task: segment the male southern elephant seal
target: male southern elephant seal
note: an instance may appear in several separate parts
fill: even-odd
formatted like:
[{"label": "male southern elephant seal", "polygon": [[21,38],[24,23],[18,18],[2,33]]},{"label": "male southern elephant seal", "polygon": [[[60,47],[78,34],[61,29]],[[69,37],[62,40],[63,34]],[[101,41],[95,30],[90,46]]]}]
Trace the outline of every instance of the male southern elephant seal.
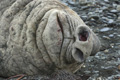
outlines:
[{"label": "male southern elephant seal", "polygon": [[94,33],[82,20],[75,12],[63,4],[56,0],[1,0],[0,5],[0,58],[0,76],[7,77],[14,75],[21,74],[33,75],[38,74],[49,74],[54,71],[58,69],[64,69],[69,71],[74,72],[79,69],[82,63],[86,58],[92,54],[96,53],[99,50],[100,46],[100,42],[96,35]]}]

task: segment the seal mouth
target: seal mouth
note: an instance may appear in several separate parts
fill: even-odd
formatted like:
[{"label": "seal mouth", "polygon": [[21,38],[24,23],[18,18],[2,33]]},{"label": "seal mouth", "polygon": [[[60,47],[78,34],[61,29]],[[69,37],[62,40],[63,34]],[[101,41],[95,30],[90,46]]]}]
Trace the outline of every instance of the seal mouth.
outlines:
[{"label": "seal mouth", "polygon": [[87,41],[89,35],[88,31],[83,30],[83,31],[78,34],[80,42],[81,41]]}]

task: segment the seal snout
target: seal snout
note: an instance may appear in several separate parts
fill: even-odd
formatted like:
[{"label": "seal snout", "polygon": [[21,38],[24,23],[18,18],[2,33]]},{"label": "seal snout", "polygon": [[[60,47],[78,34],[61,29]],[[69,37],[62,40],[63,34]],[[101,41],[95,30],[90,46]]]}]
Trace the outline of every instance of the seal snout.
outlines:
[{"label": "seal snout", "polygon": [[91,52],[92,48],[92,44],[91,41],[92,43],[91,39],[91,37],[92,39],[91,34],[92,36],[90,28],[88,26],[84,25],[81,25],[77,27],[75,33],[74,37],[75,35],[75,41],[73,45],[72,54],[73,57],[76,61],[81,63],[82,62],[88,57]]}]

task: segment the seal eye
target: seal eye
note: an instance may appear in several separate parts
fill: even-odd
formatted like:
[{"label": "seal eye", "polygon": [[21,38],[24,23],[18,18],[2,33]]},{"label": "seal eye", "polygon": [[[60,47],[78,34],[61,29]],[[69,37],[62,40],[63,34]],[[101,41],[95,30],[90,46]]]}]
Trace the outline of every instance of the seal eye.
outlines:
[{"label": "seal eye", "polygon": [[88,31],[84,31],[83,29],[82,33],[81,31],[78,36],[79,36],[79,40],[82,41],[87,41],[88,37]]}]

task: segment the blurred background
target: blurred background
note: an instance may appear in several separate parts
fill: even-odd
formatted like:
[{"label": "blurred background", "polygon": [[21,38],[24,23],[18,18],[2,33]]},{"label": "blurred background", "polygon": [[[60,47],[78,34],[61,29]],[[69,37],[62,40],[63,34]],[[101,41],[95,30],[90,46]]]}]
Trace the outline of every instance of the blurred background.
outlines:
[{"label": "blurred background", "polygon": [[75,74],[80,75],[81,75],[83,80],[120,80],[120,0],[60,0],[64,3],[71,8],[76,12],[79,14],[79,15],[83,20],[97,35],[100,39],[102,44],[100,51],[94,56],[90,56],[85,62],[85,63],[84,67]]}]

